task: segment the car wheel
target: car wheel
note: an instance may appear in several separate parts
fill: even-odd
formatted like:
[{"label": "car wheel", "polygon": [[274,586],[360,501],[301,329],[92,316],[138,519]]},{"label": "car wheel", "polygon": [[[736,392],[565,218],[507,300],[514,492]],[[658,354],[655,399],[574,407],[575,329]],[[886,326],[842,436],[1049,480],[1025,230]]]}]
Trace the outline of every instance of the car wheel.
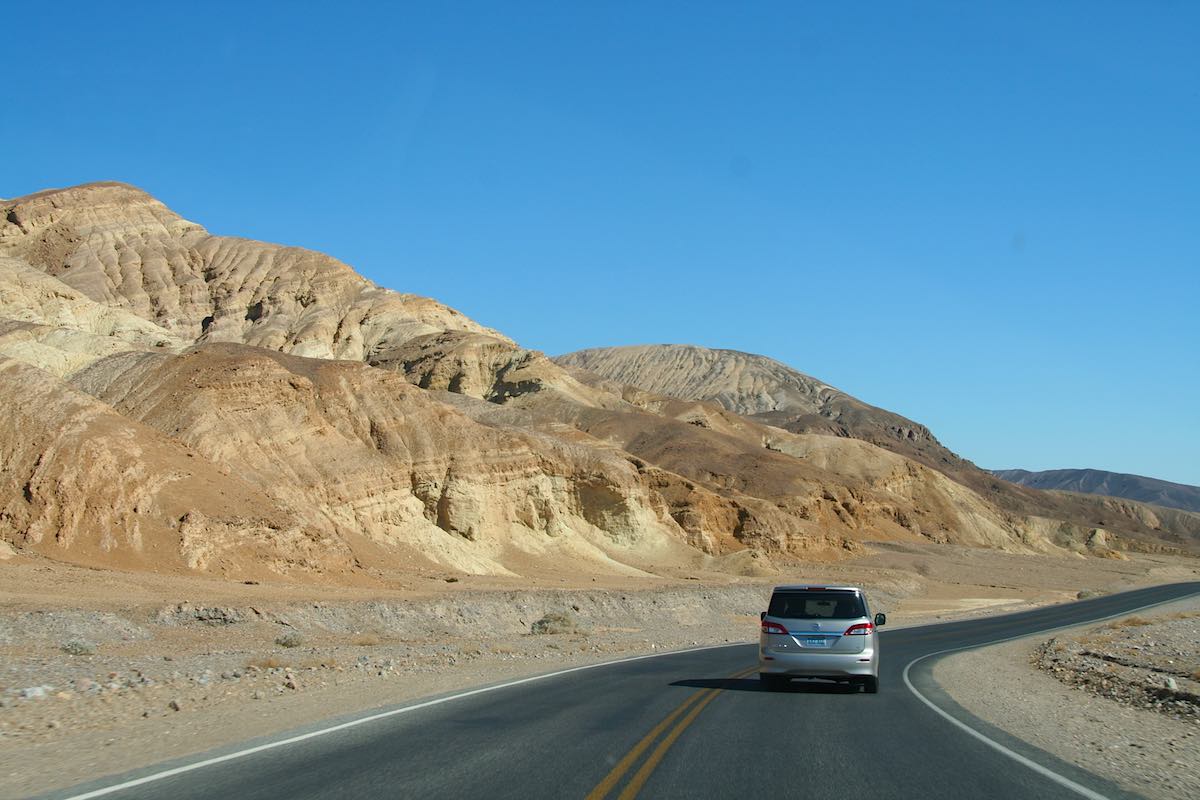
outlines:
[{"label": "car wheel", "polygon": [[788,679],[784,676],[766,674],[760,673],[759,678],[764,688],[769,691],[777,691],[786,687],[788,683]]},{"label": "car wheel", "polygon": [[875,676],[868,676],[863,679],[861,683],[864,692],[869,693],[878,693],[878,678]]}]

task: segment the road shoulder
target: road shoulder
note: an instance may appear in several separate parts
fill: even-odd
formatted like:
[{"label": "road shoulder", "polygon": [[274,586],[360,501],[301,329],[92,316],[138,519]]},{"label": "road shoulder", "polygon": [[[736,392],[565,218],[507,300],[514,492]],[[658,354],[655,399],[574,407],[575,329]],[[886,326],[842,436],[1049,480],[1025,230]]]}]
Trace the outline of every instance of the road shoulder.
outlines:
[{"label": "road shoulder", "polygon": [[[1018,640],[955,654],[940,659],[933,667],[933,679],[963,709],[1005,732],[1130,791],[1155,800],[1187,800],[1200,796],[1200,723],[1178,720],[1150,710],[1129,707],[1058,681],[1032,664],[1034,649],[1053,635],[1043,633]],[[1163,606],[1142,616],[1155,617],[1200,609],[1200,599],[1191,598]],[[1100,627],[1094,623],[1054,633],[1053,637]]]}]

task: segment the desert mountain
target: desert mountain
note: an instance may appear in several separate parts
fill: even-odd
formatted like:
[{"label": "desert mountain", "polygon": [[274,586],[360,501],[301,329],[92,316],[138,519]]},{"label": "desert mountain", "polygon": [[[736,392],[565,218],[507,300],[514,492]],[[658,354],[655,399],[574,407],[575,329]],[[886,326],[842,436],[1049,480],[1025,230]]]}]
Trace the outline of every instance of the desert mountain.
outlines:
[{"label": "desert mountain", "polygon": [[955,463],[960,459],[941,445],[925,426],[888,411],[870,405],[824,383],[765,356],[735,351],[684,345],[647,345],[582,350],[554,359],[564,366],[584,369],[611,380],[675,398],[716,403],[731,412],[797,433],[825,433],[861,439],[929,463]]},{"label": "desert mountain", "polygon": [[992,470],[992,473],[1010,482],[1039,489],[1092,494],[1128,499],[1150,504],[1192,512],[1200,512],[1200,487],[1166,481],[1137,475],[1090,469],[1064,469],[1032,472],[1020,469]]},{"label": "desert mountain", "polygon": [[504,340],[503,336],[430,299],[380,288],[335,259],[314,251],[208,234],[201,226],[183,219],[146,193],[122,183],[96,183],[64,190],[47,191],[5,203],[5,222],[0,227],[0,254],[21,260],[102,306],[127,312],[189,342],[238,342],[311,357],[368,361],[387,352],[392,345],[420,335],[450,330],[482,333]]},{"label": "desert mountain", "polygon": [[[1019,499],[1006,504],[954,476],[949,453],[922,427],[806,379],[780,388],[757,376],[743,393],[682,398],[671,384],[600,377],[586,369],[566,368],[435,301],[378,287],[335,259],[308,250],[209,234],[134,187],[105,182],[0,201],[0,402],[9,411],[0,425],[0,549],[94,566],[380,584],[420,569],[519,575],[763,572],[786,561],[835,558],[879,539],[954,542],[1024,552],[1112,554],[1114,547],[1188,547],[1200,531],[1200,516],[1105,499],[1064,513],[1064,499],[985,477]],[[743,372],[761,375],[763,367],[748,356]]]},{"label": "desert mountain", "polygon": [[972,490],[1002,512],[1020,517],[1060,519],[1081,527],[1116,527],[1158,534],[1166,532],[1173,542],[1184,543],[1194,537],[1195,521],[1168,513],[1169,521],[1162,521],[1163,512],[1112,500],[1031,492],[981,469],[943,446],[924,425],[871,405],[768,357],[743,352],[686,345],[664,344],[587,349],[555,358],[579,379],[601,384],[607,381],[681,399],[715,403],[748,419],[795,433],[828,434],[867,441],[937,471]]}]

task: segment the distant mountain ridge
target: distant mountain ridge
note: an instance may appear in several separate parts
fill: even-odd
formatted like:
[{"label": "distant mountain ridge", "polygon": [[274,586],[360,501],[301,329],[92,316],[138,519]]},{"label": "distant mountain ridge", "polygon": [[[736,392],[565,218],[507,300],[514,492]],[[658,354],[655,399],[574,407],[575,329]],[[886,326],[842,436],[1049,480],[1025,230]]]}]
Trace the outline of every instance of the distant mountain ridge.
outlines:
[{"label": "distant mountain ridge", "polygon": [[1014,483],[1038,489],[1066,491],[1118,497],[1191,512],[1200,512],[1200,487],[1170,482],[1144,476],[1091,469],[1064,469],[1040,471],[1031,471],[1020,469],[991,470],[992,474]]}]

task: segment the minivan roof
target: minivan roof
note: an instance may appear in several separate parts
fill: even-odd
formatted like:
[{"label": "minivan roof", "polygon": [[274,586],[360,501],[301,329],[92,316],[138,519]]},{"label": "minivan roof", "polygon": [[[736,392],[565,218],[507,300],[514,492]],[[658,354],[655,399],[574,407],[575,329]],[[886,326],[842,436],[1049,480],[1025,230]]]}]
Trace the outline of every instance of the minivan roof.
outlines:
[{"label": "minivan roof", "polygon": [[812,591],[825,590],[862,592],[861,587],[851,586],[842,586],[822,584],[806,584],[804,585],[782,585],[774,587],[773,591]]}]

